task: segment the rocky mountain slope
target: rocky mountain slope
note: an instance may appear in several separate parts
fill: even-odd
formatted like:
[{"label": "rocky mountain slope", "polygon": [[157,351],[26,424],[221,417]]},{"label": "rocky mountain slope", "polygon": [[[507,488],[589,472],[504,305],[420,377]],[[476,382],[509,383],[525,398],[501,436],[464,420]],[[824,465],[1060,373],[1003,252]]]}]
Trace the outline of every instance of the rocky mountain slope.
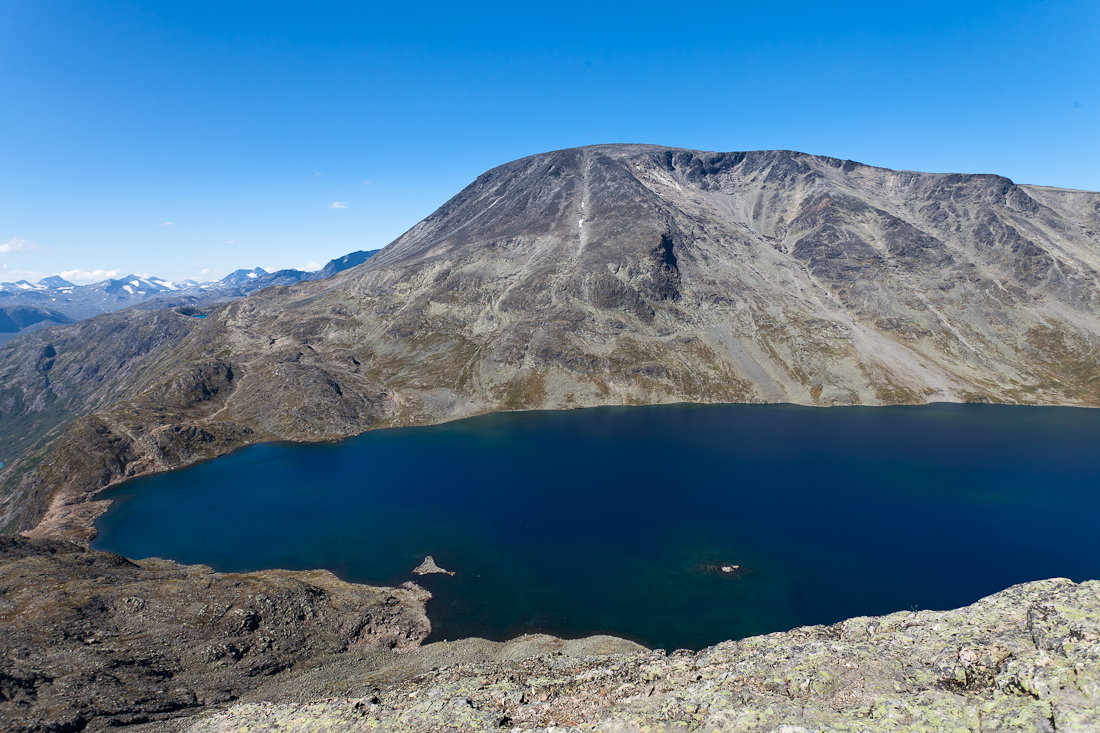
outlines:
[{"label": "rocky mountain slope", "polygon": [[37,306],[21,305],[10,305],[0,307],[0,335],[6,340],[10,337],[33,330],[36,326],[41,327],[69,323],[72,319],[57,311]]},{"label": "rocky mountain slope", "polygon": [[[88,342],[74,326],[49,329],[0,349],[4,393],[0,426],[32,424],[45,436],[50,408],[76,418],[40,464],[17,457],[0,477],[19,527],[37,536],[63,536],[86,542],[97,505],[87,503],[97,489],[123,478],[184,464],[253,441],[334,439],[379,426],[429,423],[495,410],[679,401],[783,401],[817,405],[919,403],[936,399],[1095,406],[1100,402],[1100,370],[1094,345],[1100,332],[1100,194],[1016,185],[1001,176],[900,172],[793,152],[707,153],[638,145],[609,145],[535,155],[491,170],[370,260],[325,280],[271,288],[215,309],[202,321],[164,313],[131,314],[117,327],[143,334],[140,363],[119,357],[115,341]],[[73,403],[87,359],[104,363],[103,387]]]},{"label": "rocky mountain slope", "polygon": [[[433,731],[541,730],[546,731],[727,731],[739,733],[801,733],[811,731],[969,731],[1086,732],[1100,729],[1100,584],[1051,580],[1017,586],[959,610],[906,612],[875,618],[854,618],[829,627],[810,627],[720,644],[697,653],[648,651],[602,655],[545,637],[512,642],[523,649],[504,660],[486,659],[455,644],[455,661],[402,679],[381,679],[377,671],[357,672],[353,664],[340,664],[336,675],[324,670],[258,691],[253,701],[205,718],[186,729],[193,733],[220,733],[228,731]],[[310,702],[294,702],[286,687],[305,697]]]},{"label": "rocky mountain slope", "polygon": [[[900,614],[724,644],[696,655],[650,653],[610,639],[573,644],[538,638],[497,646],[471,640],[412,655],[349,657],[358,617],[344,598],[387,590],[345,588],[327,576],[220,576],[159,562],[134,563],[56,541],[88,542],[101,488],[133,476],[178,467],[258,440],[332,440],[379,426],[424,424],[495,410],[677,401],[785,401],[816,405],[913,403],[942,400],[1097,406],[1099,402],[1100,194],[1017,185],[1001,177],[898,172],[792,152],[708,153],[616,144],[537,155],[493,169],[373,258],[322,280],[270,287],[229,303],[126,310],[35,332],[0,346],[0,518],[28,536],[0,546],[0,598],[6,631],[0,679],[4,713],[32,730],[64,714],[73,726],[157,719],[243,695],[257,704],[196,724],[196,730],[224,730],[256,717],[304,729],[413,729],[467,723],[470,727],[571,725],[606,729],[710,727],[721,729],[1088,729],[1097,725],[1097,583],[1046,582],[1017,587],[958,612]],[[305,607],[326,609],[295,643],[303,655],[276,648],[267,627],[293,632]],[[233,615],[201,616],[195,594],[210,594]],[[258,674],[295,668],[260,685]],[[341,696],[303,708],[291,702]],[[128,606],[143,597],[153,611]]]},{"label": "rocky mountain slope", "polygon": [[133,561],[59,541],[0,538],[0,729],[15,731],[77,731],[131,726],[141,731],[446,731],[507,730],[712,731],[1086,731],[1100,729],[1100,581],[1047,580],[1016,586],[959,610],[903,612],[727,642],[699,652],[647,650],[631,642],[604,636],[568,641],[546,636],[525,636],[503,643],[472,639],[419,646],[431,629],[423,610],[431,595],[412,584],[394,589],[345,584],[324,571],[222,574],[160,560]]},{"label": "rocky mountain slope", "polygon": [[0,731],[90,730],[184,715],[196,709],[233,700],[276,673],[315,658],[348,651],[412,649],[431,631],[423,607],[430,594],[413,585],[396,589],[347,584],[326,572],[268,571],[244,574],[218,574],[203,566],[185,567],[161,560],[130,561],[109,553],[88,551],[69,543],[0,537],[0,711]]}]

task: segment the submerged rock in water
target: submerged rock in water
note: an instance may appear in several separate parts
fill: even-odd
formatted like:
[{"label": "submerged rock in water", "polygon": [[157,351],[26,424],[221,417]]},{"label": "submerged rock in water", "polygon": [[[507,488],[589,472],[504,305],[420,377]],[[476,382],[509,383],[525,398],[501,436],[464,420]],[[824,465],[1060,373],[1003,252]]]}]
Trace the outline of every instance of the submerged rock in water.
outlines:
[{"label": "submerged rock in water", "polygon": [[726,563],[702,563],[694,568],[694,572],[710,575],[715,575],[732,578],[739,578],[752,572],[740,564]]},{"label": "submerged rock in water", "polygon": [[452,576],[456,573],[443,569],[436,565],[432,556],[428,555],[425,558],[422,564],[413,570],[412,572],[419,575],[432,574],[447,574]]}]

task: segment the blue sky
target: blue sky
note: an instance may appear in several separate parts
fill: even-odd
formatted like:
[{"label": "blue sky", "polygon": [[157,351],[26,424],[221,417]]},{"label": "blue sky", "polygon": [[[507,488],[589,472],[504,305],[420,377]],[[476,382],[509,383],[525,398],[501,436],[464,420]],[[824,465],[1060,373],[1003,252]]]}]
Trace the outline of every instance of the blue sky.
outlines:
[{"label": "blue sky", "polygon": [[239,267],[304,267],[353,251],[384,246],[489,168],[535,152],[603,142],[642,142],[708,150],[792,149],[910,170],[999,173],[1021,182],[1100,191],[1100,2],[925,2],[889,6],[883,3],[666,3],[440,4],[4,1],[0,11],[0,281],[47,275],[120,271],[209,280]]}]

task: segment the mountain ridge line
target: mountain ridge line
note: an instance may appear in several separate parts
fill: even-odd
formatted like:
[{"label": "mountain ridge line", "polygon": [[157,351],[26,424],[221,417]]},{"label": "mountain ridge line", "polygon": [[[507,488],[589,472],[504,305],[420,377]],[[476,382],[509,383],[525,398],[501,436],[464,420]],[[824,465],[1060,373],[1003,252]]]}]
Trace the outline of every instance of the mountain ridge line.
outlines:
[{"label": "mountain ridge line", "polygon": [[176,467],[260,440],[333,440],[380,426],[425,424],[503,409],[545,409],[668,402],[790,402],[821,405],[976,401],[1093,406],[1100,404],[1100,374],[1092,345],[1100,330],[1100,195],[1020,186],[1001,176],[902,172],[790,151],[711,153],[641,145],[603,145],[536,154],[491,169],[368,261],[323,280],[269,288],[204,312],[202,322],[175,311],[113,314],[19,339],[0,350],[0,372],[7,375],[1,426],[30,424],[33,443],[3,469],[4,516],[26,533],[88,541],[101,506],[89,500],[100,488],[144,473]]}]

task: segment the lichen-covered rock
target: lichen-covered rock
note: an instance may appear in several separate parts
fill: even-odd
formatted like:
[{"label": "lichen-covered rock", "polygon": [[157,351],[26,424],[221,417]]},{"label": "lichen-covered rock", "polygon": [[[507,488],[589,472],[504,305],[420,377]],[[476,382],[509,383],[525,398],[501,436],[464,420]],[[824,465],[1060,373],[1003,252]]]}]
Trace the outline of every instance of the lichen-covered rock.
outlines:
[{"label": "lichen-covered rock", "polygon": [[[196,721],[189,733],[224,733],[230,731],[475,731],[479,730],[726,731],[802,733],[806,731],[1100,731],[1100,583],[1056,579],[1019,585],[958,610],[898,613],[722,643],[698,653],[646,651],[598,656],[547,651],[520,660],[456,663],[383,684],[364,676],[357,696],[294,704],[253,701]],[[354,672],[345,672],[349,687],[356,683]]]}]

